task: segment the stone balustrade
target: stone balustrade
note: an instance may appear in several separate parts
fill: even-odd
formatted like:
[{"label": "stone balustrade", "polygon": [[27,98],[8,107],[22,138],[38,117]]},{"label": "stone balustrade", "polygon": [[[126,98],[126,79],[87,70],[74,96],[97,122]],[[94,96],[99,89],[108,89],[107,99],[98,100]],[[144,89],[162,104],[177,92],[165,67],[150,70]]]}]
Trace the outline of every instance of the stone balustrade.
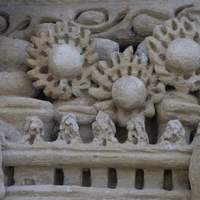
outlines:
[{"label": "stone balustrade", "polygon": [[43,149],[39,148],[39,150],[32,145],[28,152],[26,146],[15,145],[15,150],[12,149],[12,146],[5,148],[2,153],[3,157],[3,166],[4,172],[7,182],[5,199],[24,199],[26,195],[34,199],[33,193],[34,191],[41,197],[55,196],[54,192],[61,198],[67,196],[68,199],[81,199],[80,196],[84,199],[88,198],[95,194],[97,195],[99,199],[105,198],[110,199],[115,193],[120,200],[124,197],[135,199],[139,198],[148,199],[158,199],[164,196],[170,199],[190,199],[191,194],[188,176],[188,172],[192,150],[191,145],[187,145],[181,149],[169,149],[154,145],[148,145],[145,147],[133,146],[132,150],[127,148],[116,150],[112,152],[109,148],[109,144],[103,149],[98,149],[94,150],[94,145],[90,144],[83,144],[73,149],[67,148],[63,149],[47,148],[43,147]]}]

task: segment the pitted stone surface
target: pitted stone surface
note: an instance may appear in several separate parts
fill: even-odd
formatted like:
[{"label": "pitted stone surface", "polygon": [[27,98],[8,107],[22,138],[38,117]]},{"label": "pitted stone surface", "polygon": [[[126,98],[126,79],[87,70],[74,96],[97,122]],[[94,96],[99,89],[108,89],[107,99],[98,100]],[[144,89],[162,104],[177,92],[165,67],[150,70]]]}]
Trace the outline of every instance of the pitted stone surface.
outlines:
[{"label": "pitted stone surface", "polygon": [[53,46],[52,52],[50,56],[49,61],[48,63],[53,75],[60,78],[67,78],[72,79],[78,76],[79,75],[83,64],[83,60],[79,52],[73,47],[67,44],[62,44],[54,47]]},{"label": "pitted stone surface", "polygon": [[131,110],[140,107],[144,102],[147,96],[147,92],[145,87],[142,81],[139,79],[133,76],[123,76],[123,77],[117,80],[113,85],[112,94],[113,98],[117,105],[118,105],[124,109],[127,110]]}]

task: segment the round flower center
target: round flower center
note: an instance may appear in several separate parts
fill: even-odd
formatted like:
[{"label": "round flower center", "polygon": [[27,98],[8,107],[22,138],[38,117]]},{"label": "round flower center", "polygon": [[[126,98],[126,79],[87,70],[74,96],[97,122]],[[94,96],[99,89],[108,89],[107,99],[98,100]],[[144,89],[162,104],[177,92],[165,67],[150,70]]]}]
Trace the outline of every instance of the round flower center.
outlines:
[{"label": "round flower center", "polygon": [[169,47],[168,47],[166,56],[167,62],[167,69],[169,70],[176,71],[180,73],[186,73],[191,72],[195,70],[199,67],[200,67],[200,48],[198,44],[194,41],[190,39],[186,38],[179,38],[181,39],[177,39],[170,43]]},{"label": "round flower center", "polygon": [[144,102],[146,100],[147,94],[146,88],[142,81],[136,77],[132,76],[124,76],[119,79],[113,84],[112,92],[112,96],[114,100],[117,105],[125,110],[129,111],[137,108],[141,106]]},{"label": "round flower center", "polygon": [[57,45],[54,47],[53,48],[50,56],[48,62],[49,68],[53,75],[54,75],[59,78],[65,78],[72,79],[76,77],[80,74],[83,64],[83,59],[78,50],[74,47],[67,44],[60,44],[62,45]]}]

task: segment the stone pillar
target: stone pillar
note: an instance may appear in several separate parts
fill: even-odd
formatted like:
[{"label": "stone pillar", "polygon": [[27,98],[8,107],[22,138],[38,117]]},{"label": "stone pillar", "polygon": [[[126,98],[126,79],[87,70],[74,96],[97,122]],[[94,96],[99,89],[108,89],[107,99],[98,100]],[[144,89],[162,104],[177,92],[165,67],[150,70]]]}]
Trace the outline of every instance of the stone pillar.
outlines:
[{"label": "stone pillar", "polygon": [[15,167],[14,170],[14,179],[15,185],[50,185],[54,184],[54,171],[52,167],[39,167],[36,166],[32,167]]},{"label": "stone pillar", "polygon": [[108,177],[107,172],[107,168],[92,168],[91,171],[92,187],[96,187],[105,188],[107,187],[107,183]]},{"label": "stone pillar", "polygon": [[189,183],[188,170],[173,170],[173,189],[180,189],[184,190],[185,189],[189,189]]},{"label": "stone pillar", "polygon": [[164,171],[162,170],[157,169],[155,170],[149,169],[145,169],[144,172],[144,188],[146,188],[161,189],[163,186],[163,179],[164,173],[163,175]]},{"label": "stone pillar", "polygon": [[200,175],[199,171],[200,167],[200,135],[197,130],[197,132],[196,135],[193,141],[194,148],[193,149],[192,155],[190,163],[189,172],[189,179],[191,187],[192,199],[193,200],[199,200],[200,194]]},{"label": "stone pillar", "polygon": [[62,184],[66,185],[70,185],[81,186],[82,184],[82,170],[80,168],[70,167],[66,167],[68,168],[63,168],[64,178],[64,183]]},{"label": "stone pillar", "polygon": [[117,178],[118,182],[117,187],[120,188],[134,188],[135,180],[135,170],[133,169],[132,169],[121,168],[117,169]]},{"label": "stone pillar", "polygon": [[0,199],[4,199],[3,198],[5,194],[4,177],[2,167],[2,158],[1,143],[1,138],[0,140]]}]

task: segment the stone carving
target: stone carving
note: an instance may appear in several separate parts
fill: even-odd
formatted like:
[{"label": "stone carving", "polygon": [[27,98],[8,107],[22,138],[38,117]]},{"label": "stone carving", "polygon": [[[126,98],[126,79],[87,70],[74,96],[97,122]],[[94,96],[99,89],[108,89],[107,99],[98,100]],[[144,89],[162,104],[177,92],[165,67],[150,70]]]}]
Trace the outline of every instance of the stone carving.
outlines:
[{"label": "stone carving", "polygon": [[158,141],[158,143],[162,145],[171,144],[185,145],[186,144],[185,135],[185,130],[182,125],[180,121],[178,120],[170,120],[167,125],[166,130],[163,134],[161,138]]},{"label": "stone carving", "polygon": [[115,52],[111,54],[111,62],[106,62],[100,61],[99,66],[94,68],[92,74],[92,79],[96,84],[91,86],[88,91],[90,95],[99,101],[94,105],[96,109],[101,110],[107,113],[112,113],[112,117],[121,125],[126,126],[126,124],[130,118],[136,115],[153,116],[155,112],[154,107],[154,103],[158,103],[162,98],[162,93],[164,90],[162,83],[160,83],[153,71],[153,67],[147,63],[147,58],[144,54],[140,57],[133,55],[133,51],[131,47],[129,47],[122,53]]},{"label": "stone carving", "polygon": [[21,137],[20,132],[16,131],[16,129],[12,126],[2,121],[0,121],[0,136],[2,143],[11,142],[17,142],[21,140]]},{"label": "stone carving", "polygon": [[6,18],[2,16],[0,16],[0,34],[2,34],[7,30],[8,24]]},{"label": "stone carving", "polygon": [[145,129],[144,119],[141,117],[134,117],[136,118],[131,118],[127,123],[127,127],[126,127],[128,131],[128,141],[134,144],[147,144],[149,143],[149,139]]},{"label": "stone carving", "polygon": [[74,141],[80,139],[79,131],[79,127],[77,123],[76,117],[71,113],[64,115],[61,121],[59,129],[60,129],[59,136],[58,134],[58,139],[66,140],[67,144],[69,144]]},{"label": "stone carving", "polygon": [[200,8],[198,5],[197,7],[190,5],[192,6],[189,6],[182,10],[178,13],[177,18],[186,17],[192,21],[200,21]]},{"label": "stone carving", "polygon": [[[192,4],[177,2],[171,4],[163,1],[161,6],[155,2],[144,6],[143,1],[135,3],[123,2],[104,4],[95,1],[91,4],[85,3],[66,5],[64,0],[54,1],[44,1],[41,5],[63,5],[54,7],[34,6],[30,8],[29,4],[39,5],[35,0],[0,2],[0,3],[0,109],[2,150],[0,157],[4,170],[7,198],[11,198],[16,195],[20,199],[24,195],[32,197],[36,191],[39,199],[42,189],[37,191],[37,184],[51,184],[69,186],[78,184],[78,188],[66,189],[71,192],[68,198],[80,198],[80,194],[87,200],[87,193],[80,185],[82,177],[82,186],[92,186],[90,191],[95,187],[95,195],[101,193],[98,187],[105,187],[104,181],[109,188],[118,187],[131,188],[133,180],[128,179],[135,169],[135,185],[138,185],[138,170],[141,179],[145,180],[144,187],[152,190],[156,189],[156,193],[145,193],[146,199],[168,195],[166,198],[181,199],[181,197],[191,198],[187,180],[189,162],[192,148],[194,147],[190,168],[190,177],[193,199],[199,199],[199,177],[197,173],[199,168],[198,151],[199,127],[192,145],[187,145],[191,134],[198,126],[200,119],[200,94],[199,90],[200,56],[200,28],[199,9],[195,6],[200,3]],[[124,189],[122,195],[118,195],[121,191],[116,188],[115,192],[103,193],[105,199],[115,196],[119,199],[125,196],[136,198],[134,194],[127,193]],[[167,175],[172,175],[174,191],[162,193],[167,188],[165,184]],[[25,134],[22,139],[22,132],[21,121],[28,116],[33,116],[27,118],[24,128]],[[0,181],[0,197],[4,197],[4,185]],[[158,132],[153,133],[151,122],[158,125]],[[160,139],[152,143],[152,135]],[[19,7],[20,2],[25,2],[26,6]],[[50,188],[45,188],[44,198]],[[59,187],[54,187],[51,192],[59,190]],[[36,185],[29,188],[22,185]],[[87,135],[88,139],[87,143],[83,140]],[[31,147],[25,142],[34,143]],[[82,164],[89,169],[82,169]],[[15,182],[16,186],[8,187]],[[0,177],[2,175],[0,164]],[[13,128],[7,124],[13,124]],[[166,162],[170,158],[172,162]],[[27,193],[21,192],[25,189]],[[45,150],[45,155],[41,151]]]},{"label": "stone carving", "polygon": [[[24,3],[14,2],[15,3],[10,2],[3,5],[10,5],[6,6],[0,7],[0,12],[5,13],[4,17],[6,21],[9,21],[9,25],[4,35],[27,40],[31,38],[35,25],[49,23],[53,23],[65,21],[69,21],[73,25],[90,30],[93,38],[105,38],[113,40],[121,44],[128,44],[138,45],[146,36],[150,36],[155,26],[160,24],[169,19],[175,17],[183,8],[192,7],[192,4],[181,5],[184,3],[177,2],[170,5],[164,1],[162,8],[159,4],[140,6],[136,8],[134,4],[125,2],[121,2],[118,4],[113,3],[99,6],[93,6],[84,2],[84,4],[76,4],[76,6],[71,7],[67,6],[65,1],[61,2],[59,1],[55,3],[54,1],[41,3],[34,1],[27,2],[21,1]],[[15,14],[13,11],[12,6],[24,4],[29,5],[40,5],[30,8],[23,8],[23,13],[19,10],[15,9]],[[55,13],[53,8],[48,7],[52,12],[46,12],[46,6],[40,6],[43,5],[57,5],[59,4],[63,6],[58,7]]]},{"label": "stone carving", "polygon": [[117,139],[115,137],[116,130],[114,122],[110,119],[109,115],[101,111],[99,111],[96,117],[96,121],[92,123],[92,130],[94,134],[94,138],[95,137],[93,141],[98,142],[105,146],[107,142],[107,141],[116,142],[117,142]]},{"label": "stone carving", "polygon": [[44,125],[42,121],[40,120],[38,116],[31,116],[33,117],[28,117],[26,120],[24,127],[25,134],[22,139],[22,143],[24,143],[28,141],[30,142],[33,138],[34,142],[36,140],[38,141],[43,139],[44,135]]},{"label": "stone carving", "polygon": [[199,180],[200,176],[199,172],[200,162],[200,153],[199,149],[200,150],[199,146],[200,142],[200,122],[196,132],[194,140],[194,146],[190,163],[189,172],[189,178],[191,187],[192,195],[192,200],[198,200],[199,198],[200,192],[199,187],[200,189],[200,184]]},{"label": "stone carving", "polygon": [[[32,98],[22,97],[13,96],[7,95],[9,96],[0,96],[0,120],[12,126],[15,130],[19,132],[22,137],[24,130],[24,119],[31,116],[37,116],[41,119],[44,124],[44,130],[45,134],[44,138],[46,142],[50,140],[50,134],[52,130],[54,125],[53,116],[54,112],[53,111],[52,105],[50,102],[36,99]],[[13,136],[14,140],[15,136]]]},{"label": "stone carving", "polygon": [[26,47],[33,45],[29,42],[24,40],[19,39],[15,39],[11,37],[0,36],[0,45],[1,43],[0,50],[0,54],[1,58],[0,63],[0,69],[2,73],[2,71],[9,72],[13,72],[22,71],[26,72],[28,68],[25,62],[26,59],[30,57],[26,51]]},{"label": "stone carving", "polygon": [[110,54],[114,52],[119,52],[119,44],[113,41],[108,39],[96,38],[94,39],[96,43],[95,52],[98,53],[99,59],[99,60],[103,60],[108,61],[110,60]]},{"label": "stone carving", "polygon": [[[98,56],[95,52],[95,43],[90,41],[90,30],[83,30],[77,27],[71,27],[59,22],[55,26],[53,31],[46,34],[44,34],[40,37],[32,37],[31,41],[32,41],[35,46],[35,48],[30,47],[26,49],[30,55],[32,59],[28,59],[27,62],[28,66],[32,68],[28,73],[28,75],[31,79],[36,80],[33,84],[37,89],[44,88],[45,95],[54,99],[58,99],[65,100],[69,99],[73,95],[77,97],[81,95],[81,91],[90,88],[90,83],[88,80],[88,69],[91,65],[95,64],[98,60]],[[82,82],[78,83],[81,78]],[[82,80],[81,77],[85,77]]]},{"label": "stone carving", "polygon": [[159,128],[158,133],[158,138],[160,138],[164,131],[169,120],[178,119],[183,125],[186,132],[186,139],[189,144],[190,138],[190,134],[191,132],[196,130],[197,127],[200,120],[200,107],[198,102],[198,98],[193,95],[189,94],[186,94],[172,90],[171,91],[167,91],[167,92],[161,102],[156,105],[157,114],[158,128]]},{"label": "stone carving", "polygon": [[[146,55],[140,57],[133,55],[133,49],[130,47],[125,50],[124,53],[115,52],[111,53],[110,59],[104,58],[108,61],[102,61],[98,62],[98,57],[95,51],[95,44],[98,40],[90,41],[90,32],[87,30],[83,30],[77,27],[72,27],[58,22],[52,30],[44,34],[40,37],[32,37],[35,48],[29,47],[27,50],[32,58],[27,60],[28,65],[32,68],[27,74],[31,79],[36,80],[33,84],[37,89],[44,88],[44,94],[54,99],[67,100],[74,97],[79,98],[88,97],[98,99],[94,105],[95,109],[103,111],[112,115],[119,124],[125,126],[129,118],[137,114],[150,117],[155,114],[154,105],[162,99],[163,85],[157,78],[152,66],[148,64]],[[123,85],[128,83],[128,87],[125,89]],[[102,54],[99,51],[100,59]],[[112,103],[112,106],[107,106]],[[66,55],[70,55],[68,58]],[[126,112],[131,110],[131,112]]]},{"label": "stone carving", "polygon": [[[117,13],[112,13],[112,9],[109,9],[109,7],[96,9],[92,10],[78,11],[77,12],[74,19],[70,21],[71,24],[85,28],[91,31],[93,37],[102,38],[107,38],[121,43],[126,41],[130,41],[130,43],[135,44],[139,41],[140,43],[144,37],[151,35],[154,27],[163,23],[163,19],[164,20],[170,19],[173,15],[173,13],[167,12],[159,7],[155,8],[151,8],[149,7],[144,10],[142,9],[136,12],[131,7],[127,8],[121,8],[120,6]],[[99,17],[97,21],[93,14]]]},{"label": "stone carving", "polygon": [[163,21],[152,16],[145,14],[140,14],[138,15],[134,18],[132,23],[134,32],[139,35],[147,37],[147,36],[152,35],[153,29],[158,25],[162,25],[163,23]]},{"label": "stone carving", "polygon": [[27,76],[26,72],[27,70],[27,66],[25,65],[25,61],[28,56],[28,55],[25,49],[28,45],[31,45],[31,43],[23,40],[18,39],[14,39],[10,37],[0,36],[0,77],[1,81],[0,90],[0,95],[10,95],[26,97],[36,97],[38,93],[38,91],[32,86],[32,82],[30,80]]},{"label": "stone carving", "polygon": [[[199,33],[200,27],[197,21],[192,21],[184,17],[178,19],[173,19],[166,21],[163,25],[155,27],[152,37],[147,37],[145,40],[146,45],[150,62],[154,67],[157,75],[159,79],[165,86],[166,93],[163,99],[157,108],[159,129],[159,135],[161,134],[168,121],[174,119],[179,119],[180,121],[186,129],[186,136],[188,143],[190,132],[195,130],[198,125],[200,109],[198,101],[199,83],[199,71],[200,53],[199,40],[200,42]],[[167,113],[163,111],[167,109]],[[187,109],[184,109],[186,105]]]},{"label": "stone carving", "polygon": [[185,94],[199,90],[199,84],[198,86],[199,78],[198,73],[200,57],[200,48],[198,44],[200,39],[198,35],[200,28],[196,21],[191,21],[184,17],[180,19],[173,19],[165,22],[164,25],[156,27],[153,32],[153,36],[146,38],[146,45],[148,50],[148,54],[150,61],[154,66],[157,74],[160,80],[166,85],[174,87],[178,91],[185,93]]},{"label": "stone carving", "polygon": [[107,21],[108,15],[107,17],[106,9],[104,9],[103,12],[96,10],[98,11],[92,10],[84,11],[78,14],[79,15],[77,19],[77,21],[79,24],[86,25],[98,25],[103,23]]}]

